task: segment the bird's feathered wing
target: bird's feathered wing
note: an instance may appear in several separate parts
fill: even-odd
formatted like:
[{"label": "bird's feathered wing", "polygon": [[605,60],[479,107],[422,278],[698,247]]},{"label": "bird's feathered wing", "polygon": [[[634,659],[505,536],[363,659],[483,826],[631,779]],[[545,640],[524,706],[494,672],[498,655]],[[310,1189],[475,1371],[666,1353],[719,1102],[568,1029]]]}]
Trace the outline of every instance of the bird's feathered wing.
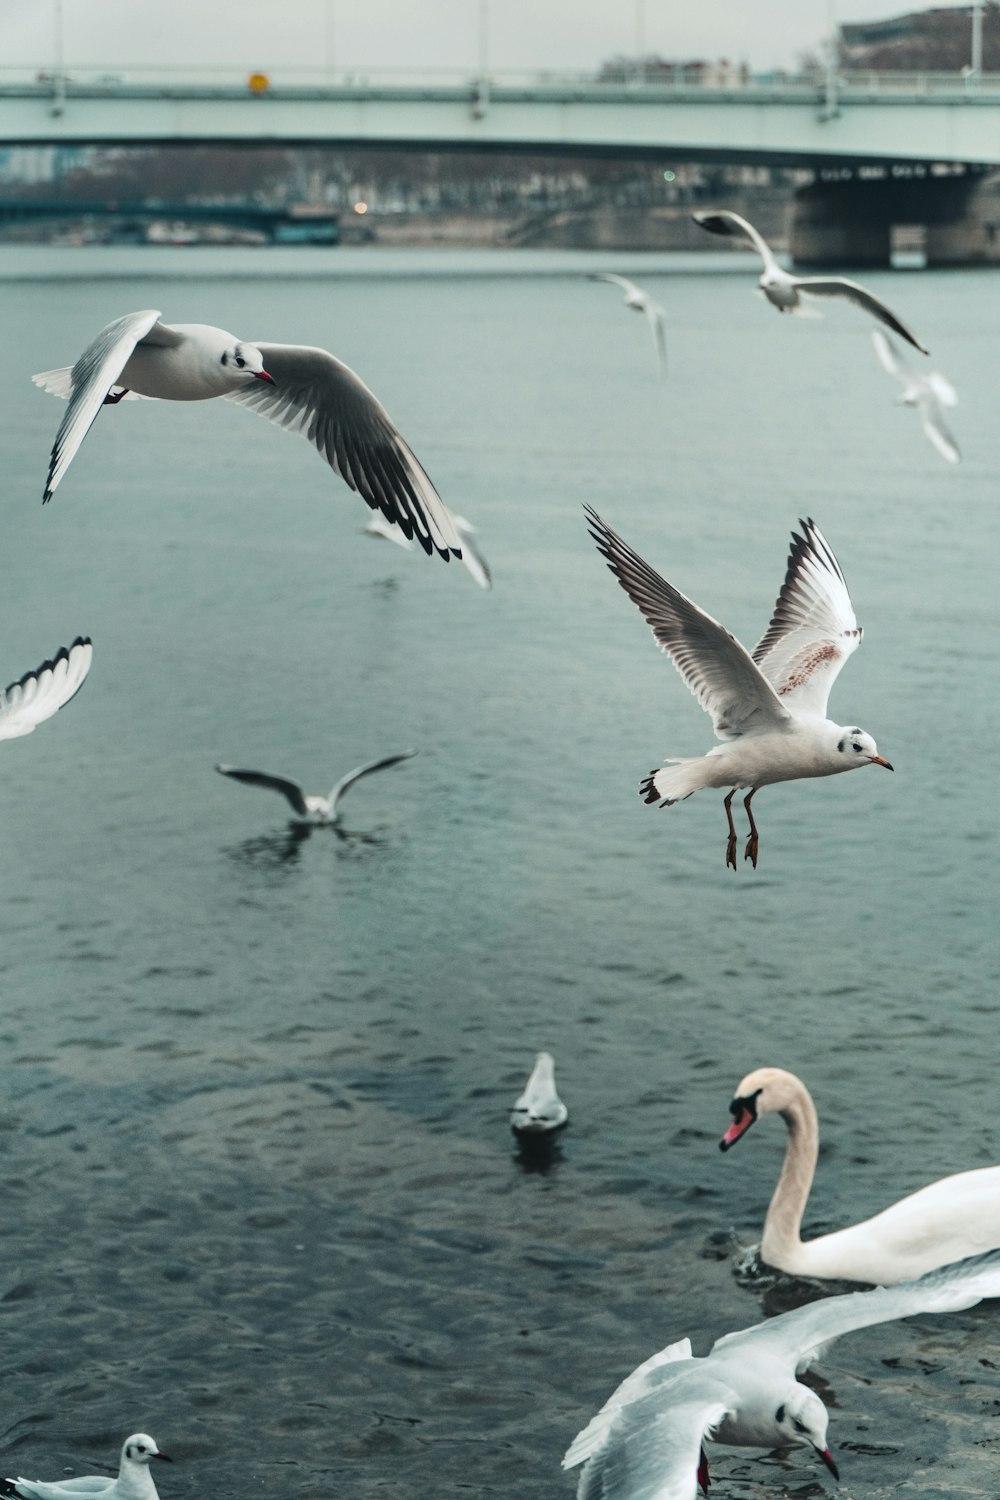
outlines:
[{"label": "bird's feathered wing", "polygon": [[724,741],[745,735],[788,728],[791,717],[771,684],[742,645],[722,625],[700,609],[647,565],[589,506],[585,507],[592,536],[618,581],[646,618],[660,647],[670,656],[685,682],[705,710],[711,715],[716,736]]},{"label": "bird's feathered wing", "polygon": [[917,397],[917,405],[924,433],[937,450],[949,463],[958,464],[961,460],[961,452],[944,419],[941,402],[934,388],[928,384]]},{"label": "bird's feathered wing", "polygon": [[271,790],[286,798],[296,813],[303,817],[308,816],[308,808],[306,803],[304,790],[300,784],[290,779],[255,770],[238,768],[217,764],[215,768],[218,772],[237,781]]},{"label": "bird's feathered wing", "polygon": [[737,213],[727,210],[695,212],[692,217],[698,225],[709,232],[724,236],[746,239],[757,250],[767,270],[778,269],[778,263],[770,247],[760,233],[745,219]]},{"label": "bird's feathered wing", "polygon": [[79,690],[90,669],[92,658],[92,646],[89,638],[77,637],[69,648],[62,648],[53,659],[45,661],[34,671],[27,673],[0,693],[0,740],[18,737],[28,734],[72,699]]},{"label": "bird's feathered wing", "polygon": [[381,769],[389,767],[416,755],[417,750],[408,750],[362,764],[351,771],[337,781],[329,793],[331,817],[335,814],[339,800],[347,789],[364,776]]},{"label": "bird's feathered wing", "polygon": [[879,298],[862,286],[845,278],[797,278],[795,282],[796,290],[809,296],[822,297],[840,297],[852,302],[886,325],[922,353],[927,354],[927,350],[909,329]]},{"label": "bird's feathered wing", "polygon": [[[108,324],[85,349],[69,372],[69,405],[61,423],[52,449],[43,503],[50,499],[138,343],[147,342],[167,346],[179,344],[182,339],[167,326],[159,324],[159,310],[143,310],[125,315]],[[33,377],[34,382],[54,394],[65,395],[67,380],[64,371],[47,371]]]},{"label": "bird's feathered wing", "polygon": [[831,687],[847,658],[856,650],[862,638],[843,574],[830,547],[813,520],[799,521],[804,535],[793,532],[786,574],[767,630],[754,650],[753,659],[783,702],[796,713],[825,715]]},{"label": "bird's feathered wing", "polygon": [[334,471],[374,509],[378,509],[401,528],[407,538],[415,537],[427,554],[436,549],[443,558],[461,557],[461,541],[450,515],[430,479],[376,397],[350,368],[322,348],[257,342],[273,384],[260,380],[226,394],[226,398],[245,406],[289,431],[300,434],[313,444]]}]

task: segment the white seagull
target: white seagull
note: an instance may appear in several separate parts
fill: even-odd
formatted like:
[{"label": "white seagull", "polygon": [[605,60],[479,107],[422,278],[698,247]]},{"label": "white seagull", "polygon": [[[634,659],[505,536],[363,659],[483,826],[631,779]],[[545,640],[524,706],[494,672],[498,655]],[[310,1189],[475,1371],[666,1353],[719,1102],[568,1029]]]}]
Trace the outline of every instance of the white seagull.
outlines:
[{"label": "white seagull", "polygon": [[161,1452],[152,1438],[145,1433],[137,1433],[126,1439],[122,1447],[119,1471],[116,1478],[105,1475],[75,1477],[49,1482],[19,1478],[6,1480],[26,1500],[87,1500],[92,1497],[102,1500],[158,1500],[156,1488],[149,1471],[149,1464],[152,1459],[171,1461],[166,1453]]},{"label": "white seagull", "polygon": [[72,699],[80,689],[92,663],[92,647],[90,638],[77,637],[69,648],[61,648],[52,660],[46,660],[35,670],[27,673],[0,693],[0,740],[20,737],[30,733]]},{"label": "white seagull", "polygon": [[[472,540],[478,530],[464,517],[453,513],[451,517],[461,542],[463,564],[480,587],[488,590],[492,588],[491,572],[485,559]],[[391,541],[408,551],[413,550],[413,542],[405,536],[400,526],[386,520],[379,512],[372,515],[362,529],[366,535]]]},{"label": "white seagull", "polygon": [[667,361],[664,309],[651,295],[628,278],[612,273],[592,273],[588,279],[615,284],[625,291],[624,306],[645,314],[649,323],[656,347],[661,375],[666,375]]},{"label": "white seagull", "polygon": [[339,819],[338,804],[346,790],[365,775],[394,765],[417,754],[417,750],[410,750],[362,764],[341,778],[332,788],[329,795],[307,794],[298,782],[261,771],[239,768],[218,764],[215,768],[218,772],[237,781],[275,791],[287,799],[299,819],[312,824],[325,825],[336,823]]},{"label": "white seagull", "polygon": [[568,1121],[568,1110],[556,1091],[553,1058],[548,1052],[539,1052],[534,1067],[523,1092],[514,1105],[510,1118],[511,1129],[519,1136],[540,1136],[557,1130]]},{"label": "white seagull", "polygon": [[435,549],[442,558],[461,557],[461,543],[450,515],[433,484],[377,399],[352,370],[323,349],[305,346],[244,342],[222,329],[203,324],[164,325],[157,310],[143,310],[120,317],[103,329],[71,367],[35,374],[33,382],[70,403],[53,445],[43,501],[51,498],[102,406],[133,398],[191,401],[223,397],[241,404],[290,431],[304,435],[351,488],[417,540],[428,555]]},{"label": "white seagull", "polygon": [[761,1116],[779,1112],[789,1131],[785,1162],[767,1213],[760,1250],[764,1262],[794,1275],[890,1285],[915,1278],[930,1270],[1000,1246],[1000,1166],[973,1169],[944,1178],[902,1199],[870,1219],[805,1242],[800,1239],[800,1228],[818,1157],[819,1131],[815,1105],[804,1083],[795,1075],[780,1068],[757,1068],[740,1081],[729,1109],[734,1119],[720,1141],[720,1148],[727,1152]]},{"label": "white seagull", "polygon": [[924,432],[932,444],[949,463],[956,464],[961,461],[961,453],[944,420],[942,407],[955,407],[958,402],[957,392],[948,380],[936,370],[924,375],[917,371],[906,361],[881,329],[873,329],[872,338],[878,358],[885,369],[903,384],[903,392],[897,399],[900,404],[918,408]]},{"label": "white seagull", "polygon": [[717,1340],[706,1357],[693,1357],[689,1338],[659,1351],[629,1375],[571,1445],[563,1460],[564,1469],[584,1465],[577,1489],[578,1500],[693,1500],[699,1480],[707,1492],[708,1468],[702,1445],[707,1437],[730,1445],[772,1448],[793,1444],[812,1449],[839,1478],[827,1441],[828,1411],[816,1392],[794,1378],[834,1340],[854,1330],[910,1316],[963,1310],[1000,1294],[1000,1251],[993,1251],[898,1286],[822,1299]]},{"label": "white seagull", "polygon": [[747,239],[762,257],[763,269],[758,285],[765,296],[779,311],[816,316],[818,312],[802,302],[802,296],[823,298],[840,297],[852,302],[882,322],[924,354],[928,352],[906,326],[873,294],[859,284],[842,277],[800,277],[787,272],[779,265],[766,241],[750,223],[739,215],[729,210],[698,211],[693,215],[694,221],[704,229],[716,234]]},{"label": "white seagull", "polygon": [[640,783],[640,794],[647,804],[670,806],[705,788],[731,788],[724,800],[729,829],[725,862],[735,870],[737,837],[730,804],[737,789],[750,788],[744,802],[751,830],[743,857],[757,865],[758,832],[750,804],[758,788],[780,781],[833,775],[872,763],[893,770],[877,752],[875,741],[858,727],[842,727],[826,717],[828,694],[843,664],[862,640],[843,574],[820,530],[811,520],[800,521],[804,536],[793,533],[787,572],[767,630],[751,656],[730,632],[657,574],[587,505],[591,534],[614,575],[652,627],[655,638],[713,721],[715,736],[723,742],[701,757],[669,760]]}]

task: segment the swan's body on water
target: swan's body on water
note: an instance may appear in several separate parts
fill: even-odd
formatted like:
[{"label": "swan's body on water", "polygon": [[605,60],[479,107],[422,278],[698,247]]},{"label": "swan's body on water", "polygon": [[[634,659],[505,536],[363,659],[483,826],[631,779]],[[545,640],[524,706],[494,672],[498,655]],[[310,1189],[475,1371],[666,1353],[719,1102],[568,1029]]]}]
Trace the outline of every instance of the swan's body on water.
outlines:
[{"label": "swan's body on water", "polygon": [[699,1477],[707,1487],[708,1475],[702,1445],[707,1437],[730,1445],[771,1448],[793,1444],[813,1450],[837,1477],[837,1469],[827,1441],[828,1413],[818,1394],[795,1378],[833,1341],[854,1330],[919,1314],[958,1311],[1000,1294],[1000,1251],[994,1251],[901,1285],[822,1299],[717,1340],[706,1357],[694,1357],[688,1338],[653,1355],[628,1376],[571,1445],[562,1462],[565,1469],[584,1464],[577,1491],[579,1500],[694,1500]]},{"label": "swan's body on water", "polygon": [[641,781],[640,794],[646,803],[669,807],[704,788],[732,788],[724,801],[728,822],[726,865],[736,869],[736,835],[730,804],[736,790],[750,788],[744,804],[751,827],[744,858],[757,865],[758,832],[750,804],[759,787],[786,780],[829,776],[873,763],[892,770],[891,764],[878,754],[874,740],[858,727],[842,727],[826,717],[828,694],[843,664],[862,640],[843,574],[825,538],[812,520],[801,521],[803,536],[793,532],[787,572],[767,630],[751,656],[725,628],[655,572],[589,507],[585,507],[593,539],[618,581],[649,622],[654,635],[704,709],[712,716],[714,732],[723,743],[698,758],[673,759]]},{"label": "swan's body on water", "polygon": [[540,1052],[524,1090],[515,1103],[510,1118],[511,1129],[520,1136],[535,1136],[547,1134],[562,1127],[568,1119],[568,1110],[556,1091],[553,1057],[548,1052]]},{"label": "swan's body on water", "polygon": [[61,648],[54,657],[12,683],[0,693],[0,741],[27,735],[71,700],[80,689],[90,669],[92,658],[92,645],[89,638],[77,637],[69,648]]},{"label": "swan's body on water", "polygon": [[120,317],[102,329],[72,367],[35,374],[34,383],[70,402],[52,448],[44,502],[52,496],[102,406],[130,398],[194,401],[222,397],[242,404],[285,429],[305,436],[348,485],[429,552],[436,550],[442,558],[461,557],[461,543],[450,514],[427,475],[377,399],[352,370],[323,349],[305,346],[245,342],[220,328],[199,324],[164,325],[157,310],[144,310]]},{"label": "swan's body on water", "polygon": [[872,329],[872,338],[876,353],[882,366],[899,381],[904,388],[898,399],[899,404],[913,407],[918,411],[924,433],[937,450],[949,463],[956,464],[961,461],[961,452],[944,419],[943,408],[956,406],[958,402],[957,392],[948,380],[936,370],[924,374],[916,370],[901,354],[881,329]]},{"label": "swan's body on water", "polygon": [[655,344],[661,376],[666,374],[667,358],[664,309],[650,294],[628,278],[612,273],[592,273],[588,279],[616,284],[624,291],[624,305],[645,315],[649,324]]},{"label": "swan's body on water", "polygon": [[106,1475],[73,1477],[50,1482],[19,1478],[6,1480],[24,1500],[89,1500],[157,1500],[157,1492],[148,1466],[153,1459],[170,1461],[169,1456],[159,1450],[154,1440],[145,1433],[137,1433],[126,1439],[122,1447],[118,1474],[115,1478]]},{"label": "swan's body on water", "polygon": [[1000,1246],[1000,1165],[974,1169],[943,1178],[904,1198],[868,1220],[804,1242],[799,1233],[818,1158],[819,1134],[817,1113],[807,1087],[796,1075],[779,1068],[760,1068],[747,1075],[738,1085],[730,1110],[734,1118],[719,1144],[727,1152],[761,1116],[777,1112],[787,1125],[788,1143],[783,1168],[766,1216],[760,1250],[762,1261],[790,1274],[889,1285],[911,1280],[933,1269]]},{"label": "swan's body on water", "polygon": [[927,350],[899,318],[875,295],[859,284],[842,277],[800,277],[786,271],[780,266],[765,239],[746,219],[728,209],[694,212],[694,221],[702,228],[719,235],[746,239],[757,250],[763,262],[763,271],[757,285],[768,301],[780,311],[814,317],[820,315],[804,298],[839,298],[851,302],[882,322],[925,355]]},{"label": "swan's body on water", "polygon": [[262,771],[240,768],[219,764],[214,768],[220,773],[234,780],[276,792],[289,802],[298,819],[313,824],[325,825],[339,822],[339,803],[344,793],[361,778],[372,773],[392,766],[417,754],[417,750],[409,750],[361,764],[338,780],[327,795],[307,794],[301,784],[293,780]]}]

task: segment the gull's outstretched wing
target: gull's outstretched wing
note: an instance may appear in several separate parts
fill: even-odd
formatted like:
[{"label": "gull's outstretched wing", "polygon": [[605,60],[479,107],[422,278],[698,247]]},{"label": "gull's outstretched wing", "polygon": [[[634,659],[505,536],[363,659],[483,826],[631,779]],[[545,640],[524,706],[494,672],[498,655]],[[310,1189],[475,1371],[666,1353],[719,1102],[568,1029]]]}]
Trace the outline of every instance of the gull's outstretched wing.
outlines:
[{"label": "gull's outstretched wing", "polygon": [[396,764],[417,754],[417,750],[409,750],[363,764],[345,775],[332,788],[329,795],[331,817],[335,814],[338,802],[346,790],[365,775]]},{"label": "gull's outstretched wing", "polygon": [[745,1330],[728,1334],[716,1342],[711,1354],[724,1347],[728,1353],[739,1345],[750,1362],[764,1354],[786,1360],[800,1370],[817,1358],[827,1345],[853,1330],[918,1314],[942,1313],[970,1308],[982,1300],[1000,1296],[1000,1249],[995,1249],[936,1270],[913,1282],[821,1299]]},{"label": "gull's outstretched wing", "polygon": [[893,312],[872,293],[858,284],[845,278],[796,278],[793,282],[797,290],[810,296],[843,298],[860,307],[883,323],[925,355],[929,352]]},{"label": "gull's outstretched wing", "polygon": [[482,588],[488,590],[492,588],[491,572],[486,560],[471,539],[476,533],[477,529],[464,517],[455,514],[453,519],[462,543],[462,561],[477,584]]},{"label": "gull's outstretched wing", "polygon": [[955,464],[961,462],[961,452],[944,419],[941,403],[934,388],[929,383],[918,393],[917,404],[924,433],[942,456],[950,463]]},{"label": "gull's outstretched wing", "polygon": [[863,634],[857,623],[845,579],[833,553],[818,527],[809,519],[801,522],[803,537],[793,531],[786,575],[767,630],[753,652],[753,658],[784,703],[797,712],[825,715],[831,686],[847,658],[859,645]]},{"label": "gull's outstretched wing", "polygon": [[[69,375],[70,390],[68,408],[60,425],[52,450],[43,503],[50,499],[137,344],[145,340],[162,344],[176,344],[182,341],[172,330],[157,322],[161,314],[156,310],[142,310],[116,319],[101,331],[73,365]],[[65,381],[62,371],[48,371],[33,377],[35,383],[55,394],[64,395]]]},{"label": "gull's outstretched wing", "polygon": [[885,370],[903,383],[907,384],[913,379],[913,368],[899,353],[888,337],[879,327],[871,332],[872,341],[879,360]]},{"label": "gull's outstretched wing", "polygon": [[374,511],[366,522],[362,530],[366,534],[392,541],[404,550],[412,551],[414,544],[411,538],[405,536],[398,524],[387,520],[380,511]]},{"label": "gull's outstretched wing", "polygon": [[96,1497],[106,1493],[116,1481],[109,1476],[79,1476],[55,1482],[47,1482],[19,1478],[8,1481],[25,1500],[82,1500],[86,1497]]},{"label": "gull's outstretched wing", "polygon": [[37,725],[52,716],[78,692],[90,668],[92,657],[92,646],[89,638],[77,637],[69,648],[62,648],[53,659],[46,661],[34,671],[27,673],[0,693],[0,740],[18,737],[31,733]]},{"label": "gull's outstretched wing", "polygon": [[659,360],[661,374],[666,376],[667,366],[667,357],[664,309],[650,298],[646,305],[645,311],[652,330]]},{"label": "gull's outstretched wing", "polygon": [[272,790],[285,797],[296,813],[303,817],[309,816],[303,788],[295,781],[254,770],[238,768],[217,764],[215,769],[223,775],[244,783]]},{"label": "gull's outstretched wing", "polygon": [[304,435],[317,449],[333,470],[374,509],[399,525],[407,538],[415,537],[427,554],[436,549],[442,558],[461,557],[461,542],[450,514],[425,471],[374,395],[351,369],[326,351],[315,347],[257,343],[273,382],[252,381],[249,386],[227,393],[226,398],[247,407],[289,431]]},{"label": "gull's outstretched wing", "polygon": [[626,295],[633,295],[641,297],[645,295],[637,285],[629,279],[614,273],[590,273],[587,279],[615,284],[625,291]]},{"label": "gull's outstretched wing", "polygon": [[792,717],[779,699],[774,688],[736,638],[648,566],[589,506],[585,506],[592,537],[620,584],[646,618],[660,647],[670,655],[686,684],[712,718],[715,736],[725,740],[768,730],[784,730]]},{"label": "gull's outstretched wing", "polygon": [[767,270],[779,269],[776,258],[762,235],[745,219],[735,212],[727,210],[695,212],[692,216],[695,222],[702,228],[719,235],[747,239],[759,253]]}]

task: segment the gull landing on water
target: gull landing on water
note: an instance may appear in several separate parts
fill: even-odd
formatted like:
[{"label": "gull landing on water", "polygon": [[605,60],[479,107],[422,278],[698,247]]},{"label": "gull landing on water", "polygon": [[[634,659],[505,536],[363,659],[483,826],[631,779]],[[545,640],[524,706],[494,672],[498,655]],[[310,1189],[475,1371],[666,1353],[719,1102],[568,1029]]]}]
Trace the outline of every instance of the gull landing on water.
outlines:
[{"label": "gull landing on water", "polygon": [[514,1105],[510,1118],[511,1129],[520,1137],[536,1137],[548,1134],[559,1129],[568,1121],[568,1110],[557,1094],[554,1078],[554,1060],[548,1052],[541,1052],[537,1055],[534,1067],[523,1092]]},{"label": "gull landing on water", "polygon": [[285,797],[299,818],[307,822],[320,825],[334,824],[339,820],[338,805],[341,798],[349,787],[366,775],[394,765],[417,754],[415,750],[408,751],[365,763],[348,773],[335,784],[328,795],[306,794],[299,782],[260,771],[237,768],[219,764],[214,768],[220,773],[235,780],[274,791]]},{"label": "gull landing on water", "polygon": [[743,857],[757,865],[759,835],[750,804],[759,787],[788,780],[828,776],[873,763],[892,771],[891,764],[878,754],[874,740],[857,727],[841,727],[825,716],[831,686],[862,637],[840,567],[818,527],[811,520],[801,521],[803,537],[793,532],[787,572],[767,630],[752,655],[720,624],[650,568],[588,505],[590,533],[619,583],[646,618],[661,649],[671,656],[686,684],[712,718],[715,735],[722,743],[700,758],[672,759],[641,782],[640,794],[647,803],[668,807],[704,788],[731,788],[723,801],[729,825],[726,864],[736,870],[736,833],[730,805],[736,790],[750,788],[744,802],[751,829]]},{"label": "gull landing on water", "polygon": [[707,1491],[708,1468],[702,1445],[706,1438],[741,1447],[803,1446],[816,1454],[837,1478],[838,1471],[827,1441],[829,1413],[817,1394],[795,1378],[833,1341],[851,1331],[915,1315],[965,1310],[986,1298],[1000,1297],[1000,1251],[992,1251],[898,1286],[822,1299],[717,1340],[706,1357],[694,1357],[688,1338],[659,1351],[630,1374],[571,1445],[563,1460],[564,1469],[584,1465],[577,1490],[578,1500],[693,1500],[699,1480]]},{"label": "gull landing on water", "polygon": [[897,398],[900,404],[917,408],[925,434],[936,449],[949,463],[956,464],[961,461],[961,453],[944,420],[943,407],[955,407],[958,402],[957,393],[948,380],[937,371],[932,371],[925,375],[917,371],[906,361],[881,329],[873,329],[872,338],[881,365],[903,385],[903,393]]},{"label": "gull landing on water", "polygon": [[128,1437],[122,1447],[118,1477],[114,1479],[106,1475],[76,1477],[50,1482],[19,1478],[6,1480],[24,1500],[99,1500],[148,1500],[158,1500],[156,1488],[149,1472],[149,1463],[154,1459],[170,1462],[169,1456],[159,1450],[154,1440],[146,1434],[138,1433]]},{"label": "gull landing on water", "polygon": [[661,375],[666,375],[667,361],[665,330],[665,316],[663,307],[653,299],[651,295],[627,278],[613,273],[594,273],[589,276],[590,280],[607,282],[618,286],[625,291],[624,306],[645,314],[649,323],[656,347]]},{"label": "gull landing on water", "polygon": [[885,324],[923,354],[928,352],[907,327],[873,294],[855,282],[840,277],[798,277],[786,271],[779,265],[766,241],[750,223],[729,209],[694,213],[692,217],[699,226],[715,234],[747,239],[761,256],[764,266],[758,285],[768,301],[780,311],[818,317],[818,311],[802,301],[802,297],[843,298],[855,304]]},{"label": "gull landing on water", "polygon": [[287,430],[304,435],[345,482],[430,554],[435,549],[443,559],[462,558],[461,542],[450,515],[429,478],[377,399],[352,370],[323,349],[306,346],[242,342],[223,329],[205,325],[166,325],[157,310],[145,310],[123,316],[106,326],[71,367],[33,375],[36,385],[70,402],[53,445],[43,501],[49,501],[102,407],[126,399],[203,400],[220,397],[240,403]]},{"label": "gull landing on water", "polygon": [[34,671],[27,673],[0,693],[0,740],[20,737],[28,734],[72,699],[80,689],[90,669],[92,658],[92,645],[89,638],[77,637],[69,648],[62,648],[53,659],[45,661]]}]

